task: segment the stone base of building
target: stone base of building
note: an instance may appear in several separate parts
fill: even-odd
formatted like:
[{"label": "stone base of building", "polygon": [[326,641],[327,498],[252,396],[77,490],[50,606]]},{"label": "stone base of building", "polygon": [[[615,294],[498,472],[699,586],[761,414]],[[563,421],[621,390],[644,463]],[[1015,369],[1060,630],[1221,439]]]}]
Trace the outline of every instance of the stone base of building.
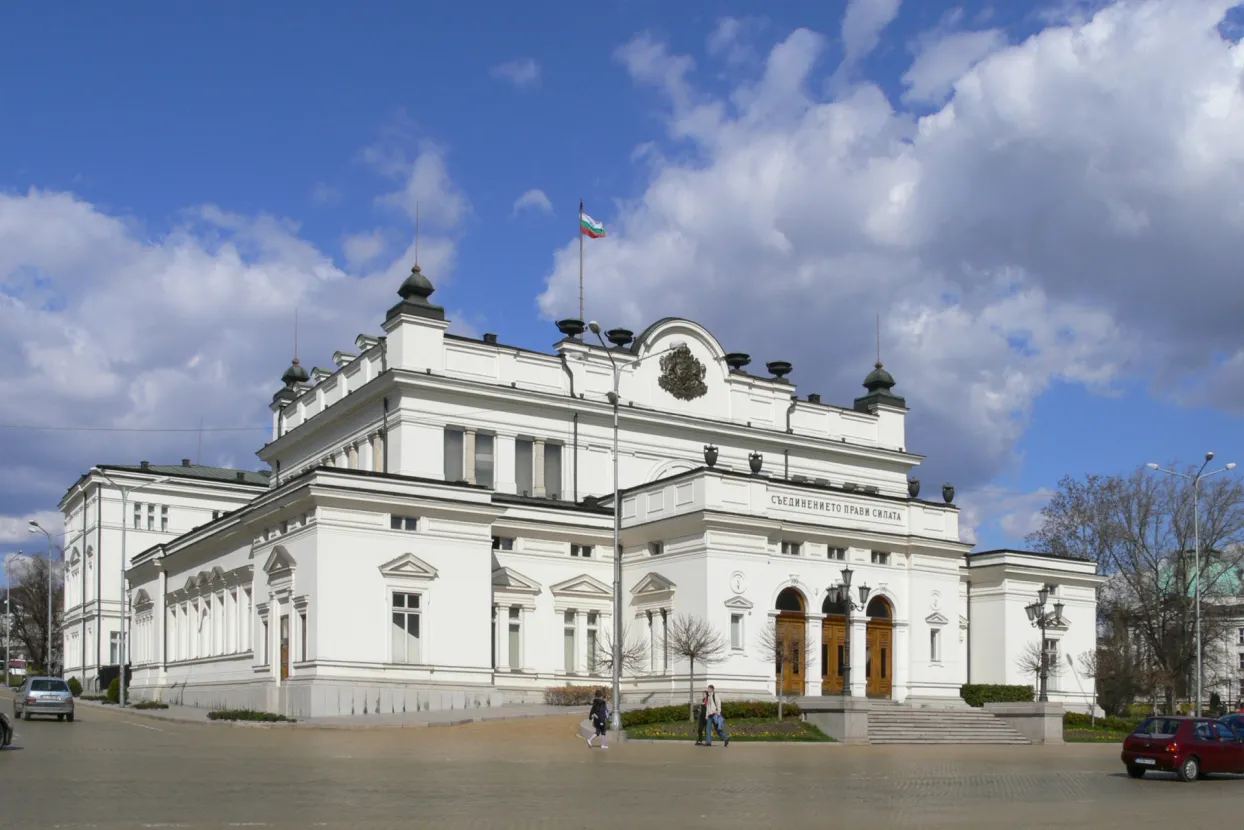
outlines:
[{"label": "stone base of building", "polygon": [[1034,744],[1063,744],[1063,722],[1064,708],[1061,703],[1033,703],[987,703],[983,706],[987,712],[1004,721]]},{"label": "stone base of building", "polygon": [[865,698],[841,696],[801,697],[796,701],[800,707],[804,720],[837,741],[845,743],[869,743],[869,713],[873,706],[873,702]]}]

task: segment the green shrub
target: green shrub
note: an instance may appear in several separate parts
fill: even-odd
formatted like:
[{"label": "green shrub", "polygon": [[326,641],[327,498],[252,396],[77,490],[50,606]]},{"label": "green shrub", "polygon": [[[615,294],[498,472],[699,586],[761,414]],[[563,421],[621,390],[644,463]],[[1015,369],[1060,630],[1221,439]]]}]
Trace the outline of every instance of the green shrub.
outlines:
[{"label": "green shrub", "polygon": [[[623,711],[621,720],[623,728],[649,724],[672,723],[689,720],[689,709],[686,704]],[[728,700],[722,702],[722,713],[727,721],[739,719],[777,719],[777,703],[768,701],[742,701]],[[800,716],[800,709],[796,704],[788,703],[783,705],[783,716]]]},{"label": "green shrub", "polygon": [[82,686],[80,682],[77,678],[70,678],[67,683],[72,695],[76,698],[80,697],[82,693]]},{"label": "green shrub", "polygon": [[1067,711],[1064,715],[1064,727],[1082,729],[1094,728],[1104,731],[1127,733],[1131,733],[1144,718],[1134,719],[1114,717],[1101,717],[1094,719],[1088,714]]},{"label": "green shrub", "polygon": [[169,709],[168,705],[159,701],[151,700],[145,700],[138,703],[134,704],[133,708],[142,710],[155,709]]},{"label": "green shrub", "polygon": [[987,703],[1033,702],[1035,694],[1032,687],[1025,685],[966,684],[961,687],[961,697],[969,706],[981,708]]},{"label": "green shrub", "polygon": [[209,712],[207,716],[209,720],[222,720],[264,722],[294,722],[294,719],[288,718],[283,715],[253,710],[241,709],[243,710],[222,710]]},{"label": "green shrub", "polygon": [[558,706],[588,706],[592,703],[595,693],[600,690],[605,696],[606,700],[610,700],[611,692],[603,687],[597,686],[562,686],[558,687],[549,687],[544,690],[544,699],[546,704]]},{"label": "green shrub", "polygon": [[10,675],[8,683],[11,688],[16,688],[22,685],[24,681],[24,677],[14,675]]},{"label": "green shrub", "polygon": [[106,696],[111,703],[119,703],[120,695],[120,677],[113,679],[108,688]]}]

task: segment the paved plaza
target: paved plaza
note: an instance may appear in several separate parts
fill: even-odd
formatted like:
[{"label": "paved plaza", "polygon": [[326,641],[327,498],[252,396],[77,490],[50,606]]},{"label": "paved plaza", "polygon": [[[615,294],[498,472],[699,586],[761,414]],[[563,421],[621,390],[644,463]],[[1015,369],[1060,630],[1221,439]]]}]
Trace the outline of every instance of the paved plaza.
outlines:
[{"label": "paved plaza", "polygon": [[75,724],[48,721],[18,722],[15,747],[0,753],[0,827],[29,828],[391,828],[681,828],[840,827],[897,828],[1166,828],[1193,820],[1203,826],[1238,827],[1244,778],[1224,778],[1182,785],[1169,778],[1133,782],[1123,774],[1114,745],[1072,745],[1060,747],[925,747],[743,744],[705,749],[684,745],[633,743],[592,751],[576,735],[578,716],[547,717],[420,729],[249,728],[154,720],[137,713],[82,706]]}]

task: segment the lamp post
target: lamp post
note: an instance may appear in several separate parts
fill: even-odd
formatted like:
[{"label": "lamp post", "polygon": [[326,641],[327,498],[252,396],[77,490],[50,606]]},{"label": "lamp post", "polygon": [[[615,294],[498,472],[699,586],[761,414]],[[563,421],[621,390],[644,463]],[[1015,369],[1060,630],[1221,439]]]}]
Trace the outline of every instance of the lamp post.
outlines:
[{"label": "lamp post", "polygon": [[602,335],[602,327],[595,321],[590,321],[587,326],[600,342],[611,364],[613,375],[613,391],[607,395],[613,410],[613,548],[614,572],[613,620],[614,624],[612,666],[612,726],[615,731],[620,731],[620,704],[621,656],[624,651],[622,617],[622,558],[620,548],[620,521],[621,511],[619,493],[619,422],[620,376],[623,368],[634,367],[641,362],[664,352],[648,354],[623,366],[617,362],[611,349],[606,345]]},{"label": "lamp post", "polygon": [[1199,483],[1204,478],[1234,469],[1236,465],[1233,461],[1222,468],[1208,473],[1203,472],[1214,457],[1214,451],[1206,452],[1204,463],[1195,475],[1191,475],[1161,468],[1156,462],[1145,465],[1150,469],[1192,481],[1193,485],[1194,511],[1194,604],[1196,655],[1196,696],[1194,714],[1200,716],[1201,708],[1203,673],[1203,664],[1201,626],[1200,558],[1199,551]]},{"label": "lamp post", "polygon": [[1045,635],[1047,628],[1050,624],[1060,625],[1062,621],[1062,616],[1064,605],[1061,601],[1054,604],[1053,609],[1053,614],[1047,614],[1045,607],[1052,589],[1049,585],[1045,585],[1038,592],[1037,600],[1025,608],[1031,623],[1041,631],[1038,672],[1039,676],[1039,702],[1048,702],[1047,684],[1049,671],[1048,649]]},{"label": "lamp post", "polygon": [[125,668],[127,664],[127,653],[126,582],[127,544],[126,523],[128,498],[131,493],[169,481],[172,477],[166,476],[128,487],[122,486],[96,466],[91,472],[97,473],[120,491],[122,500],[121,517],[120,593],[119,602],[120,607],[119,666],[119,706],[124,707],[126,703],[126,685]]},{"label": "lamp post", "polygon": [[11,625],[12,619],[11,596],[11,573],[9,569],[13,560],[20,558],[27,558],[20,549],[16,554],[11,555],[5,559],[6,589],[6,603],[5,608],[6,614],[4,679],[5,687],[9,688],[11,654]]},{"label": "lamp post", "polygon": [[52,675],[53,637],[53,593],[54,578],[52,560],[53,545],[50,534],[35,521],[29,520],[29,533],[43,533],[48,543],[47,557],[48,577],[47,641],[47,648],[43,670]]},{"label": "lamp post", "polygon": [[865,610],[871,590],[867,584],[858,586],[859,604],[855,603],[850,592],[852,583],[853,571],[848,567],[844,567],[841,572],[842,582],[829,587],[828,593],[832,603],[844,605],[846,612],[846,620],[845,669],[842,696],[852,696],[851,687],[851,676],[852,654],[851,642],[852,636],[852,612]]}]

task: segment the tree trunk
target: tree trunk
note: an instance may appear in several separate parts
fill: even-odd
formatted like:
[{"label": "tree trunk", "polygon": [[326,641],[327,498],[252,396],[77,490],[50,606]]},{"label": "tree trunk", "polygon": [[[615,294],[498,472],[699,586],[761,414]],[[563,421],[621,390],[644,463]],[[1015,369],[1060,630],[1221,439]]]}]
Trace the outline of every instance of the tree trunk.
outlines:
[{"label": "tree trunk", "polygon": [[695,714],[694,710],[695,706],[694,699],[695,694],[694,687],[694,657],[690,657],[689,689],[689,720],[695,722]]},{"label": "tree trunk", "polygon": [[782,674],[783,662],[780,658],[777,662],[777,667],[775,684],[776,690],[777,701],[778,721],[781,722],[783,710],[783,701],[781,683],[782,685]]}]

